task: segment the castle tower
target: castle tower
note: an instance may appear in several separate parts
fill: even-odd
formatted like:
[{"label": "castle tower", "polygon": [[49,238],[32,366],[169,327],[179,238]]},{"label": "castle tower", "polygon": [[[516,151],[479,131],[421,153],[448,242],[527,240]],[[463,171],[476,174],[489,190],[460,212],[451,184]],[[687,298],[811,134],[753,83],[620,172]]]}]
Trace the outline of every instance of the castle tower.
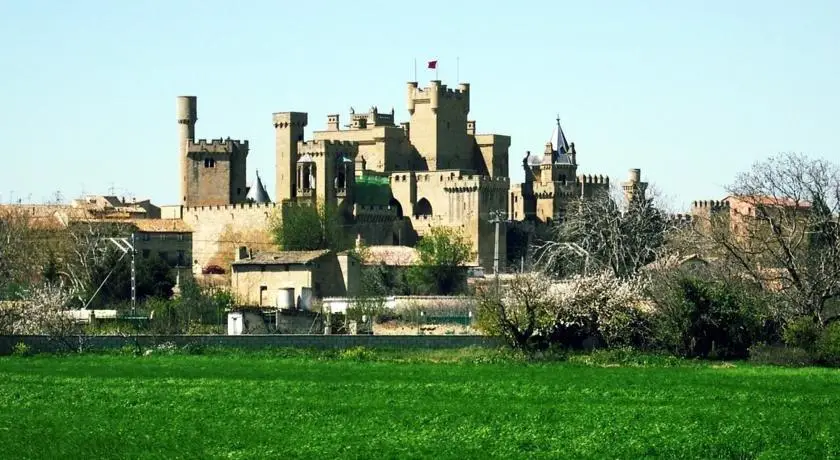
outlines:
[{"label": "castle tower", "polygon": [[188,154],[189,144],[195,140],[195,124],[197,121],[197,96],[178,96],[176,102],[176,117],[178,125],[178,135],[180,175],[180,193],[182,205],[186,205],[189,187],[188,176],[189,163]]},{"label": "castle tower", "polygon": [[298,157],[298,142],[304,141],[304,129],[308,123],[308,113],[296,112],[273,113],[273,123],[275,130],[276,174],[276,186],[275,199],[279,202],[290,199],[296,196],[296,169]]},{"label": "castle tower", "polygon": [[193,96],[179,96],[176,101],[176,116],[179,127],[179,146],[181,185],[181,202],[183,206],[195,206],[224,205],[244,202],[246,198],[246,163],[249,150],[248,140],[216,139],[196,139],[195,126],[197,119],[197,98]]},{"label": "castle tower", "polygon": [[630,169],[628,180],[621,183],[625,198],[628,203],[632,201],[636,193],[640,193],[642,199],[644,199],[648,183],[646,182],[642,182],[640,178],[640,169]]},{"label": "castle tower", "polygon": [[427,170],[452,169],[472,169],[472,145],[468,132],[469,94],[469,83],[460,83],[457,89],[450,89],[439,80],[432,80],[428,88],[419,88],[417,82],[409,82],[407,86],[407,103],[410,119],[409,140],[425,161]]}]

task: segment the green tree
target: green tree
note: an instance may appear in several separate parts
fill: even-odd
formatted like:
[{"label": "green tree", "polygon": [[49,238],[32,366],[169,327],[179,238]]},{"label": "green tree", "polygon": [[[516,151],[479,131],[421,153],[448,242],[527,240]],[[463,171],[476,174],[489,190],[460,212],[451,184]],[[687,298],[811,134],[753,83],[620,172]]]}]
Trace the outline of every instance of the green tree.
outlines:
[{"label": "green tree", "polygon": [[330,249],[338,251],[348,249],[352,244],[352,239],[344,232],[342,216],[336,207],[322,204],[316,207],[298,204],[286,204],[272,218],[270,224],[270,230],[274,243],[282,250],[309,250]]},{"label": "green tree", "polygon": [[460,229],[445,227],[433,227],[428,234],[421,239],[416,246],[419,254],[419,263],[409,269],[408,275],[410,280],[422,291],[427,293],[444,295],[457,293],[464,288],[467,274],[464,266],[471,256],[471,244]]},{"label": "green tree", "polygon": [[[100,263],[95,266],[92,271],[90,291],[85,294],[84,299],[93,299],[89,307],[112,305],[128,302],[131,298],[131,271],[130,258],[115,250],[110,250]],[[156,253],[147,258],[138,257],[135,262],[136,278],[136,297],[139,302],[149,298],[156,298],[167,299],[172,296],[175,283],[174,277],[171,272],[171,267]],[[98,294],[94,294],[101,284]]]}]

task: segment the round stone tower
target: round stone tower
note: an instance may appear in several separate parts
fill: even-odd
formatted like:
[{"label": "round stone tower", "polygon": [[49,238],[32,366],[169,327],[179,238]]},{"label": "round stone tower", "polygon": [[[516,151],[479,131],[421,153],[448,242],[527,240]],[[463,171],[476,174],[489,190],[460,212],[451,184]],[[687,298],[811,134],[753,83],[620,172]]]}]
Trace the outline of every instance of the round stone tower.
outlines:
[{"label": "round stone tower", "polygon": [[176,114],[178,126],[179,161],[181,181],[180,192],[182,205],[185,205],[188,193],[188,147],[190,142],[195,140],[195,124],[197,120],[197,96],[177,96]]}]

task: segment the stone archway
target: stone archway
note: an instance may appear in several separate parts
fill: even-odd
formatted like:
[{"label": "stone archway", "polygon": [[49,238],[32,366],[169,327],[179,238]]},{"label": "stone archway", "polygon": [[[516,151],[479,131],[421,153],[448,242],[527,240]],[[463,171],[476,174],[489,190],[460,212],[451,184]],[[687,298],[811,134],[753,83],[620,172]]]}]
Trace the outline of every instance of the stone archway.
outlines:
[{"label": "stone archway", "polygon": [[424,217],[433,216],[433,210],[431,205],[429,201],[425,198],[421,198],[414,206],[414,216]]}]

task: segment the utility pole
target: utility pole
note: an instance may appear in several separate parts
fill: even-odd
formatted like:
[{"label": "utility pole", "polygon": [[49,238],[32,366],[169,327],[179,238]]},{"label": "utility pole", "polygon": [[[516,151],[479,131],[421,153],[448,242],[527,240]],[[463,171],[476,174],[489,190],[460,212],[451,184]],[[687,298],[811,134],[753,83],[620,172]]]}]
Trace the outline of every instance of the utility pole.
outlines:
[{"label": "utility pole", "polygon": [[501,223],[505,222],[506,213],[502,210],[490,211],[490,217],[487,222],[495,224],[494,258],[494,275],[497,292],[499,291],[499,263],[500,241],[500,227]]},{"label": "utility pole", "polygon": [[[135,316],[136,312],[136,276],[135,255],[136,251],[135,246],[135,233],[132,233],[130,239],[124,238],[108,238],[106,239],[116,246],[124,254],[119,258],[121,259],[130,253],[131,255],[131,306],[132,316]],[[110,276],[113,271],[113,268],[103,281],[93,296],[95,296],[99,291]],[[91,301],[94,299],[91,296]]]},{"label": "utility pole", "polygon": [[130,246],[131,254],[131,295],[132,317],[136,317],[136,282],[135,257],[136,253],[135,238],[135,234],[134,231],[131,235],[131,242]]}]

